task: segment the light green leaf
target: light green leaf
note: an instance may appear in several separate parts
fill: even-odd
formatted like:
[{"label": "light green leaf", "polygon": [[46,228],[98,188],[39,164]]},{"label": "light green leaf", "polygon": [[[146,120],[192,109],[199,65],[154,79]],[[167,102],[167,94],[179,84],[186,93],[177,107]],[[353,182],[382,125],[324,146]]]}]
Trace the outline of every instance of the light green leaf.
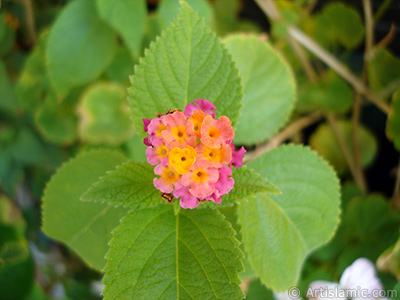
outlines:
[{"label": "light green leaf", "polygon": [[71,103],[71,98],[69,97],[61,103],[57,100],[55,93],[49,93],[46,98],[44,103],[39,107],[35,116],[36,125],[44,137],[53,142],[66,145],[71,144],[77,139],[77,117],[75,113],[75,103]]},{"label": "light green leaf", "polygon": [[[332,129],[328,124],[321,124],[312,135],[309,142],[311,147],[315,149],[318,153],[328,160],[339,174],[342,174],[348,171],[348,166],[342,150]],[[377,141],[371,132],[363,126],[359,126],[358,135],[359,133],[359,144],[361,165],[365,167],[369,166],[373,161],[377,153]],[[338,121],[337,124],[338,128],[342,135],[351,153],[354,153],[354,150],[352,136],[352,125],[350,121]]]},{"label": "light green leaf", "polygon": [[81,100],[78,110],[80,117],[80,121],[79,132],[81,139],[89,143],[95,144],[99,144],[103,143],[113,145],[120,145],[133,135],[134,130],[130,116],[128,105],[126,98],[126,88],[122,85],[117,83],[103,82],[92,84],[86,91]]},{"label": "light green leaf", "polygon": [[244,269],[240,260],[242,254],[235,233],[229,222],[225,221],[223,215],[214,209],[208,209],[180,210],[176,215],[172,206],[166,205],[149,209],[133,210],[122,220],[120,225],[113,232],[113,238],[110,243],[110,249],[106,256],[108,261],[105,270],[105,275],[103,280],[105,300],[116,299],[197,299],[201,300],[214,299],[244,299],[244,295],[239,286],[240,281],[237,273]]},{"label": "light green leaf", "polygon": [[339,221],[339,208],[340,204],[339,181],[331,167],[314,152],[307,148],[300,146],[289,145],[270,151],[248,165],[264,176],[268,176],[282,191],[282,195],[268,195],[261,193],[245,202],[241,202],[238,207],[239,221],[242,228],[241,232],[248,259],[264,284],[278,291],[286,290],[297,283],[303,262],[308,254],[314,249],[327,242],[333,235]]},{"label": "light green leaf", "polygon": [[[160,19],[161,25],[164,28],[170,24],[177,16],[179,12],[180,5],[179,4],[180,0],[162,0],[157,11]],[[191,6],[193,9],[199,16],[199,17],[204,19],[207,25],[210,27],[213,16],[213,11],[211,5],[205,0],[186,0],[187,4]]]},{"label": "light green leaf", "polygon": [[127,157],[134,160],[138,162],[147,162],[147,156],[145,152],[147,148],[143,141],[143,138],[136,133],[135,133],[133,137],[127,141],[123,148],[125,148]]},{"label": "light green leaf", "polygon": [[116,36],[112,30],[98,18],[94,0],[76,0],[69,3],[63,10],[53,26],[50,33],[47,51],[49,73],[52,81],[59,94],[63,96],[73,87],[79,86],[88,83],[96,78],[108,67],[112,60],[114,55],[117,41]]},{"label": "light green leaf", "polygon": [[400,87],[399,87],[393,96],[392,102],[391,105],[391,112],[389,115],[387,120],[386,133],[389,139],[392,140],[397,150],[400,151]]},{"label": "light green leaf", "polygon": [[300,92],[299,100],[296,108],[301,112],[313,112],[316,110],[326,112],[345,113],[350,109],[353,101],[353,93],[351,87],[342,79],[332,72],[328,72],[322,79],[321,82],[304,84]]},{"label": "light green leaf", "polygon": [[241,8],[241,4],[239,0],[216,0],[211,2],[216,16],[214,22],[214,27],[218,35],[223,36],[230,32],[234,31],[237,27],[238,23],[238,16]]},{"label": "light green leaf", "polygon": [[147,12],[146,1],[142,0],[116,0],[112,1],[106,0],[97,0],[97,6],[99,11],[100,17],[117,31],[122,37],[124,41],[131,51],[133,58],[136,58],[140,56],[144,28],[145,26]]},{"label": "light green leaf", "polygon": [[122,208],[115,208],[106,204],[94,203],[87,203],[79,200],[81,195],[107,171],[112,169],[126,160],[124,156],[118,152],[107,150],[95,150],[97,151],[85,152],[63,165],[53,177],[48,184],[44,193],[42,210],[43,218],[43,231],[48,235],[53,238],[63,242],[80,255],[88,265],[100,270],[104,267],[105,261],[104,256],[107,251],[112,229],[118,225],[120,218],[126,214],[126,210]]},{"label": "light green leaf", "polygon": [[227,194],[223,196],[221,201],[221,205],[215,204],[214,202],[208,201],[199,207],[230,206],[240,201],[244,201],[250,197],[256,195],[257,193],[278,194],[282,193],[275,185],[252,170],[243,166],[237,169],[233,169],[232,176],[235,181],[234,188]]},{"label": "light green leaf", "polygon": [[159,197],[160,193],[154,186],[153,179],[156,177],[154,173],[154,167],[146,162],[140,163],[131,160],[119,166],[115,170],[107,172],[105,176],[101,177],[100,180],[90,187],[88,191],[82,195],[81,200],[85,201],[100,202],[116,206],[120,206],[138,208],[152,207],[153,206],[160,205],[164,201]]},{"label": "light green leaf", "polygon": [[238,72],[220,41],[215,35],[186,3],[182,1],[182,7],[178,17],[147,50],[145,56],[135,68],[135,74],[131,79],[133,87],[129,89],[131,108],[135,125],[139,133],[143,135],[143,118],[154,118],[155,113],[165,113],[171,108],[178,108],[183,109],[186,104],[196,99],[206,99],[214,103],[217,108],[217,115],[227,115],[235,125],[238,118],[242,93]]},{"label": "light green leaf", "polygon": [[251,145],[267,139],[283,126],[292,111],[295,100],[295,83],[293,75],[289,67],[281,56],[266,42],[262,41],[254,35],[232,35],[226,39],[225,44],[231,54],[233,59],[238,67],[244,89],[243,106],[236,131],[235,136],[235,143]]},{"label": "light green leaf", "polygon": [[375,92],[380,92],[383,88],[385,91],[388,87],[393,91],[400,86],[400,59],[387,50],[383,49],[379,49],[374,55],[368,64],[368,78],[371,86],[371,90]]},{"label": "light green leaf", "polygon": [[359,14],[355,9],[341,2],[328,4],[324,7],[323,14],[328,22],[332,31],[333,31],[336,38],[342,45],[349,49],[353,49],[355,47],[361,42],[364,35],[364,28],[363,23]]}]

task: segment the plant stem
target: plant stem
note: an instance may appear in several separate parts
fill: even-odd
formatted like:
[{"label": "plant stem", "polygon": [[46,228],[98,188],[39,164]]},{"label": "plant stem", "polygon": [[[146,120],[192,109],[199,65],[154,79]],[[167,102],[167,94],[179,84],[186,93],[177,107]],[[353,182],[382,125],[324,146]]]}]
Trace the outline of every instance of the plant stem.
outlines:
[{"label": "plant stem", "polygon": [[30,37],[31,39],[32,44],[36,44],[37,40],[37,37],[35,24],[34,17],[32,0],[23,0],[23,4],[25,12],[26,18],[27,29]]},{"label": "plant stem", "polygon": [[366,182],[365,175],[362,168],[361,161],[361,155],[359,137],[359,126],[361,115],[361,109],[362,97],[360,93],[357,93],[355,99],[353,107],[352,124],[352,139],[354,150],[354,165],[355,171],[357,175],[356,175],[359,179],[361,189],[365,194],[367,191],[367,187]]},{"label": "plant stem", "polygon": [[379,20],[384,14],[390,5],[392,1],[393,0],[385,0],[381,6],[380,4],[380,6],[374,17],[374,20],[375,22]]},{"label": "plant stem", "polygon": [[[372,94],[370,90],[366,87],[362,81],[349,70],[335,57],[295,26],[288,26],[288,35],[297,41],[331,68],[352,85],[355,90],[363,95],[373,103],[387,115],[390,111],[390,106],[376,95]],[[260,7],[269,18],[274,21],[280,21],[280,15],[273,0],[255,0]]]},{"label": "plant stem", "polygon": [[372,94],[370,90],[365,86],[363,82],[350,71],[337,59],[304,33],[300,30],[294,26],[290,26],[288,30],[290,35],[306,48],[319,58],[326,64],[352,85],[355,90],[363,95],[369,100],[373,103],[386,114],[389,114],[390,110],[390,106],[376,95]]},{"label": "plant stem", "polygon": [[244,161],[247,163],[255,159],[265,153],[277,147],[282,144],[282,143],[307,127],[315,123],[321,119],[321,115],[311,115],[309,116],[305,116],[300,118],[296,120],[290,124],[280,132],[274,136],[269,139],[268,142],[258,145],[255,150],[245,155]]}]

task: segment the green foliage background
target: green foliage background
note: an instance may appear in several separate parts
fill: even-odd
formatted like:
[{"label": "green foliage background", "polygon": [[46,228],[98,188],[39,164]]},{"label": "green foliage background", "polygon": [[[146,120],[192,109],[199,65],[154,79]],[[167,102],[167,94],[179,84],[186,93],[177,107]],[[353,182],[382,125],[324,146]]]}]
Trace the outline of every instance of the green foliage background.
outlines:
[{"label": "green foliage background", "polygon": [[[272,291],[283,291],[297,284],[304,293],[310,281],[319,280],[338,281],[344,269],[359,257],[366,257],[375,263],[385,288],[392,289],[400,278],[399,216],[400,206],[398,159],[400,140],[399,108],[400,60],[390,47],[393,35],[389,32],[386,38],[374,37],[374,27],[397,6],[389,1],[372,6],[372,16],[367,15],[372,1],[366,0],[358,7],[342,1],[290,1],[188,0],[136,1],[116,0],[28,1],[3,1],[0,13],[0,286],[9,286],[0,299],[98,299],[103,281],[105,299],[273,299]],[[207,203],[192,211],[166,204],[152,185],[153,169],[146,161],[142,120],[173,108],[182,108],[197,97],[210,100],[217,106],[217,115],[226,115],[232,120],[236,130],[235,145],[247,147],[246,166],[234,171],[235,189],[223,198],[221,206]],[[249,7],[264,17],[244,18]],[[386,159],[391,165],[378,175],[374,174]],[[313,42],[324,48],[309,47]],[[268,18],[269,27],[262,26]]]}]

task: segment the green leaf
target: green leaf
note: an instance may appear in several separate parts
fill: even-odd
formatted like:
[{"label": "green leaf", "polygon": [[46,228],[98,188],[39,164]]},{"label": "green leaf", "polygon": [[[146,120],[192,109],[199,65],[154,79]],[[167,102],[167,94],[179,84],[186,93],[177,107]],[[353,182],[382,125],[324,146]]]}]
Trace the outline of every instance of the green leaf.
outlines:
[{"label": "green leaf", "polygon": [[134,67],[134,63],[130,54],[129,50],[125,48],[119,47],[116,52],[115,56],[111,64],[106,72],[106,76],[108,80],[117,82],[122,83],[125,85],[129,85],[129,76],[133,74]]},{"label": "green leaf", "polygon": [[95,144],[99,144],[103,143],[113,145],[120,145],[133,135],[134,131],[131,120],[127,101],[126,100],[126,88],[122,85],[117,83],[101,82],[92,85],[85,91],[78,109],[80,120],[79,132],[81,139],[89,143]]},{"label": "green leaf", "polygon": [[[177,16],[179,12],[180,5],[178,0],[162,0],[157,11],[160,19],[161,25],[164,28],[170,24]],[[199,17],[204,19],[207,25],[210,26],[213,18],[213,11],[211,5],[205,0],[186,0],[187,4],[190,5],[193,9],[199,16]]]},{"label": "green leaf", "polygon": [[244,246],[250,262],[264,284],[278,291],[286,290],[297,283],[303,262],[308,254],[314,249],[327,242],[332,236],[339,222],[339,213],[340,197],[338,179],[330,166],[314,152],[307,148],[299,146],[289,145],[268,152],[251,163],[248,167],[252,167],[263,176],[268,176],[282,191],[282,195],[268,195],[260,193],[245,202],[241,202],[238,207],[239,220]]},{"label": "green leaf", "polygon": [[16,34],[15,30],[11,25],[5,24],[5,30],[4,35],[2,40],[0,40],[0,56],[5,56],[11,52],[15,40]]},{"label": "green leaf", "polygon": [[186,104],[196,99],[207,99],[214,103],[217,108],[217,115],[227,115],[235,125],[238,118],[242,93],[238,72],[220,41],[215,35],[186,3],[182,1],[182,6],[179,16],[175,20],[150,47],[146,52],[145,56],[135,68],[135,74],[131,79],[133,88],[129,89],[131,108],[135,125],[139,133],[144,137],[142,118],[154,118],[155,113],[165,113],[171,108],[179,108],[183,109]]},{"label": "green leaf", "polygon": [[88,265],[100,270],[104,267],[105,261],[104,256],[108,248],[108,242],[111,238],[111,230],[117,226],[120,218],[126,214],[126,210],[122,208],[115,208],[105,204],[95,203],[87,203],[79,200],[82,194],[107,171],[112,169],[126,160],[124,156],[118,152],[107,150],[95,150],[97,151],[85,152],[63,165],[53,177],[48,184],[44,193],[42,210],[43,216],[43,231],[51,237],[65,243],[82,257]]},{"label": "green leaf", "polygon": [[12,154],[14,159],[21,163],[31,165],[37,165],[35,166],[42,165],[45,161],[45,148],[36,135],[30,128],[26,127],[18,131],[14,143],[11,147],[12,147]]},{"label": "green leaf", "polygon": [[374,55],[368,64],[368,78],[371,86],[371,90],[375,92],[379,92],[383,89],[394,86],[394,91],[400,84],[400,59],[387,50],[383,49],[379,49]]},{"label": "green leaf", "polygon": [[0,92],[1,96],[0,101],[0,111],[14,112],[17,110],[18,106],[17,98],[14,91],[14,88],[8,77],[7,73],[6,68],[3,62],[0,59]]},{"label": "green leaf", "polygon": [[71,103],[71,100],[76,100],[69,97],[60,103],[54,93],[49,93],[46,98],[44,103],[39,107],[35,116],[36,124],[42,135],[47,139],[52,142],[67,145],[72,144],[77,138],[77,117],[75,113],[75,103]]},{"label": "green leaf", "polygon": [[97,6],[99,11],[100,17],[117,31],[122,37],[125,43],[129,48],[134,59],[140,56],[144,28],[145,26],[147,11],[146,2],[143,0],[137,0],[133,1],[129,0],[116,0],[112,1],[106,0],[97,0]]},{"label": "green leaf", "polygon": [[100,180],[90,187],[88,191],[82,195],[81,200],[85,201],[100,202],[116,206],[120,206],[138,208],[152,207],[153,206],[159,205],[164,202],[159,196],[160,192],[154,187],[153,180],[156,176],[154,174],[154,167],[146,162],[140,163],[131,160],[119,166],[115,170],[107,172],[105,176],[101,177]]},{"label": "green leaf", "polygon": [[397,279],[398,280],[400,280],[400,238],[396,243],[396,244],[392,246],[383,253],[379,258],[377,262],[377,266],[380,271],[388,272],[394,275]]},{"label": "green leaf", "polygon": [[97,78],[110,64],[114,56],[117,41],[116,36],[112,30],[104,23],[99,19],[96,12],[95,1],[91,0],[76,0],[69,3],[63,10],[51,29],[47,48],[48,66],[51,79],[56,89],[61,96],[65,96],[71,88],[85,84]]},{"label": "green leaf", "polygon": [[49,78],[46,62],[46,49],[48,40],[49,32],[47,31],[41,34],[34,50],[30,54],[25,63],[16,86],[16,93],[20,102],[24,108],[31,111],[35,111],[42,103],[44,99],[44,94],[48,91],[52,91],[52,87]]},{"label": "green leaf", "polygon": [[352,49],[356,47],[362,40],[364,35],[364,28],[363,23],[359,14],[354,8],[345,4],[337,2],[329,4],[324,7],[323,14],[326,18],[337,40],[344,46],[348,49]]},{"label": "green leaf", "polygon": [[221,205],[217,205],[214,203],[209,201],[200,206],[200,207],[229,206],[233,205],[239,201],[248,199],[248,198],[257,194],[257,193],[278,194],[282,193],[275,185],[252,170],[243,166],[238,169],[233,169],[232,177],[233,177],[235,181],[234,188],[227,194],[222,197]]},{"label": "green leaf", "polygon": [[293,105],[295,100],[295,83],[293,75],[289,67],[281,56],[274,50],[270,44],[261,40],[256,35],[241,35],[237,34],[229,36],[225,41],[225,44],[231,54],[233,59],[238,67],[244,89],[243,106],[235,134],[235,143],[249,145],[257,143],[267,139],[271,136],[284,125],[293,109]]},{"label": "green leaf", "polygon": [[397,150],[400,151],[400,87],[399,87],[393,96],[392,102],[391,105],[391,111],[389,115],[387,120],[386,133],[388,137],[394,144]]},{"label": "green leaf", "polygon": [[124,147],[126,149],[126,153],[127,157],[134,160],[138,162],[147,162],[147,156],[145,152],[147,148],[143,141],[143,138],[136,133],[135,133],[133,137],[127,141]]},{"label": "green leaf", "polygon": [[240,281],[237,273],[244,269],[240,260],[242,254],[235,233],[229,222],[225,221],[223,215],[214,209],[207,209],[181,210],[175,215],[173,207],[165,205],[149,209],[133,210],[122,220],[120,225],[113,232],[113,238],[110,243],[110,249],[106,256],[108,261],[105,270],[105,275],[103,280],[105,300],[114,299],[220,299],[243,299],[244,295],[239,286]]},{"label": "green leaf", "polygon": [[344,113],[350,109],[353,101],[353,93],[351,87],[342,79],[333,72],[329,72],[322,78],[321,82],[304,84],[301,90],[298,103],[296,107],[300,112],[313,112],[317,110],[325,112]]},{"label": "green leaf", "polygon": [[[331,127],[327,124],[321,124],[309,139],[310,146],[316,150],[321,155],[328,160],[339,174],[344,174],[348,169],[348,165],[337,139]],[[371,132],[363,126],[359,126],[358,135],[359,133],[359,147],[360,151],[361,165],[365,167],[369,166],[373,161],[377,153],[377,141]],[[350,121],[338,121],[337,126],[343,137],[345,142],[349,149],[350,153],[354,153],[354,150],[352,136],[352,125]]]}]

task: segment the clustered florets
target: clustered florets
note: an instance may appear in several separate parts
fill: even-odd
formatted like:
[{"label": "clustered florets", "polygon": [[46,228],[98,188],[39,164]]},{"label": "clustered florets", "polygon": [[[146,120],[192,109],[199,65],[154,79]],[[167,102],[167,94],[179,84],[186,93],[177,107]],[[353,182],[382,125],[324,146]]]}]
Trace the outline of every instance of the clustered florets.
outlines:
[{"label": "clustered florets", "polygon": [[163,193],[170,194],[177,198],[181,197],[180,204],[183,208],[193,209],[199,205],[199,201],[212,201],[216,203],[221,203],[221,197],[231,191],[234,185],[234,180],[232,176],[232,165],[237,168],[242,166],[243,157],[246,150],[242,147],[236,152],[233,144],[234,132],[229,117],[221,116],[216,120],[215,106],[207,100],[197,99],[192,103],[188,104],[183,113],[179,110],[171,110],[165,115],[160,114],[151,120],[143,118],[144,130],[149,136],[143,141],[148,147],[146,151],[147,159],[151,165],[155,165],[154,172],[160,178],[154,178],[154,186]]}]

